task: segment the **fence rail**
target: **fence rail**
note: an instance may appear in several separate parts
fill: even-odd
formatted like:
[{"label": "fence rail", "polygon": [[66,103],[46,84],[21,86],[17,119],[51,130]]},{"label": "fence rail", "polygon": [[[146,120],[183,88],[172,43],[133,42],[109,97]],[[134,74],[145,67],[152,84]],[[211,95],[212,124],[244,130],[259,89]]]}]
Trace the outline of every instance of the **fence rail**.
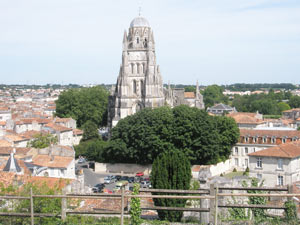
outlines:
[{"label": "fence rail", "polygon": [[[125,211],[125,199],[136,198],[147,199],[149,198],[153,199],[157,198],[172,199],[189,199],[206,200],[210,202],[208,207],[193,208],[179,207],[145,207],[140,209],[145,210],[158,210],[181,211],[188,211],[209,213],[208,222],[212,224],[218,224],[218,208],[250,208],[273,209],[285,209],[285,206],[275,205],[260,205],[238,204],[228,204],[224,205],[218,203],[218,199],[221,197],[276,197],[285,198],[300,197],[300,194],[293,194],[291,188],[245,188],[219,187],[211,185],[209,189],[193,190],[177,190],[155,189],[140,189],[140,192],[146,193],[145,195],[141,194],[135,195],[125,193],[124,188],[121,189],[121,194],[85,194],[79,195],[73,194],[51,195],[34,195],[30,190],[30,196],[13,196],[9,195],[5,196],[0,196],[0,199],[13,200],[30,200],[30,212],[26,213],[12,212],[0,212],[0,216],[31,217],[31,224],[34,225],[34,217],[61,217],[64,221],[67,215],[120,215],[121,219],[121,225],[123,225],[123,220],[124,216],[129,214],[128,210]],[[121,201],[121,210],[116,210],[114,211],[96,208],[93,208],[93,211],[80,211],[68,210],[67,205],[67,199],[117,199]],[[34,198],[60,198],[62,202],[61,213],[34,213]],[[221,190],[235,191],[233,190],[244,191],[255,190],[269,192],[273,191],[280,192],[290,192],[283,194],[278,194],[262,193],[258,194],[254,193],[220,193]]]}]

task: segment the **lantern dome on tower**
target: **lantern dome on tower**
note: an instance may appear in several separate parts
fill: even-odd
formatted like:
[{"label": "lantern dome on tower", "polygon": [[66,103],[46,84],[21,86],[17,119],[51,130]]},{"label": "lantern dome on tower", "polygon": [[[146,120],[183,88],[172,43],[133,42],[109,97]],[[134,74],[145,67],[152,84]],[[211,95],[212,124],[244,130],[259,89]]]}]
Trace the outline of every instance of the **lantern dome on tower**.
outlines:
[{"label": "lantern dome on tower", "polygon": [[139,16],[135,18],[134,18],[130,24],[131,29],[132,28],[135,27],[150,27],[149,22],[143,17]]}]

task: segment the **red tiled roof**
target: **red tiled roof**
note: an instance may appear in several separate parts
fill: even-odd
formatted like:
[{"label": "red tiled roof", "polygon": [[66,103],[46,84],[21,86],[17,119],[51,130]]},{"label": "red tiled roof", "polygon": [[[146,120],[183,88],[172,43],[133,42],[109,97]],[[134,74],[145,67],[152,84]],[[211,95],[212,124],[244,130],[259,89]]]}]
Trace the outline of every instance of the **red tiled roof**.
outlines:
[{"label": "red tiled roof", "polygon": [[247,136],[254,137],[254,136],[261,137],[265,137],[263,136],[270,137],[284,137],[291,138],[296,137],[300,138],[300,131],[294,130],[262,130],[254,129],[256,130],[250,129],[240,129],[240,136]]},{"label": "red tiled roof", "polygon": [[73,129],[73,134],[76,135],[82,135],[83,133],[83,131],[79,129]]},{"label": "red tiled roof", "polygon": [[295,158],[300,156],[300,141],[293,141],[295,142],[291,142],[283,144],[269,148],[255,152],[248,154],[250,156],[256,156],[271,157],[290,158]]},{"label": "red tiled roof", "polygon": [[184,92],[184,98],[195,98],[195,93],[193,92]]},{"label": "red tiled roof", "polygon": [[237,122],[235,123],[242,124],[259,124],[266,123],[263,120],[259,119],[253,117],[248,115],[232,114],[228,114],[227,116],[232,118]]},{"label": "red tiled roof", "polygon": [[293,108],[293,109],[282,111],[284,112],[282,113],[287,112],[300,111],[300,108]]},{"label": "red tiled roof", "polygon": [[44,126],[47,127],[54,129],[52,130],[54,130],[62,132],[68,131],[72,131],[72,129],[70,128],[68,128],[64,126],[58,125],[53,123],[49,123]]},{"label": "red tiled roof", "polygon": [[74,158],[72,157],[54,156],[52,156],[53,158],[53,160],[51,160],[51,156],[48,155],[38,155],[33,158],[33,162],[32,163],[36,165],[48,167],[53,168],[67,168],[70,163],[71,163]]}]

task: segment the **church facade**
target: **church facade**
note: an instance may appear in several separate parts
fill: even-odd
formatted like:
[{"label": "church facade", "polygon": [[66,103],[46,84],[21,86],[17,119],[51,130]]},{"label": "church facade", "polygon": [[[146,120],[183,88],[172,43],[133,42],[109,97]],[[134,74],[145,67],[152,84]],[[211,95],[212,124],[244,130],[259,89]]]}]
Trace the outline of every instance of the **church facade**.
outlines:
[{"label": "church facade", "polygon": [[153,32],[147,20],[140,16],[132,20],[128,32],[124,31],[123,43],[122,60],[117,81],[116,86],[112,88],[109,98],[108,111],[108,123],[109,127],[113,127],[117,124],[119,120],[133,114],[146,107],[154,108],[166,105],[170,105],[171,107],[182,104],[186,104],[204,109],[203,98],[199,91],[198,84],[197,86],[196,95],[193,97],[185,98],[185,94],[183,89],[171,89],[170,86],[164,89],[160,69],[156,62],[155,44]]}]

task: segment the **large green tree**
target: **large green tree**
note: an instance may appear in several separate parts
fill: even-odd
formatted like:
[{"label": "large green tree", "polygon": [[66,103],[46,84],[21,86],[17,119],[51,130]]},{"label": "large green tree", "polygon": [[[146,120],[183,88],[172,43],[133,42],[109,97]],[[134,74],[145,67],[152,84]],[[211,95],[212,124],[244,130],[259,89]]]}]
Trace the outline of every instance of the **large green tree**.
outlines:
[{"label": "large green tree", "polygon": [[300,108],[300,96],[292,96],[289,101],[289,105],[293,108]]},{"label": "large green tree", "polygon": [[[189,190],[191,178],[191,165],[189,160],[181,151],[174,149],[163,153],[162,153],[154,160],[152,168],[151,177],[151,181],[154,189],[168,189]],[[174,207],[185,207],[186,199],[161,199],[155,198],[154,201],[155,206]],[[170,211],[158,210],[158,215],[161,220],[176,221],[180,221],[183,214],[183,212],[179,211]]]},{"label": "large green tree", "polygon": [[97,127],[107,124],[106,123],[107,114],[106,116],[107,109],[108,97],[108,91],[104,87],[100,86],[94,86],[96,87],[87,88],[69,89],[65,91],[61,94],[56,102],[56,115],[60,117],[71,117],[77,121],[77,126],[81,127],[88,121],[90,121],[97,125]]},{"label": "large green tree", "polygon": [[202,94],[203,94],[203,99],[206,107],[210,107],[216,104],[217,103],[223,103],[227,104],[228,102],[228,97],[223,94],[223,88],[217,85],[211,85],[206,87]]},{"label": "large green tree", "polygon": [[162,152],[167,150],[176,148],[183,152],[189,158],[193,164],[208,164],[215,163],[227,159],[230,154],[232,146],[238,141],[239,135],[239,131],[234,120],[226,117],[213,117],[208,115],[205,111],[183,105],[172,108],[167,107],[163,107],[155,109],[145,109],[133,115],[119,121],[116,127],[112,129],[112,136],[104,155],[105,160],[111,162],[124,162],[144,164],[151,164],[156,157]]}]

